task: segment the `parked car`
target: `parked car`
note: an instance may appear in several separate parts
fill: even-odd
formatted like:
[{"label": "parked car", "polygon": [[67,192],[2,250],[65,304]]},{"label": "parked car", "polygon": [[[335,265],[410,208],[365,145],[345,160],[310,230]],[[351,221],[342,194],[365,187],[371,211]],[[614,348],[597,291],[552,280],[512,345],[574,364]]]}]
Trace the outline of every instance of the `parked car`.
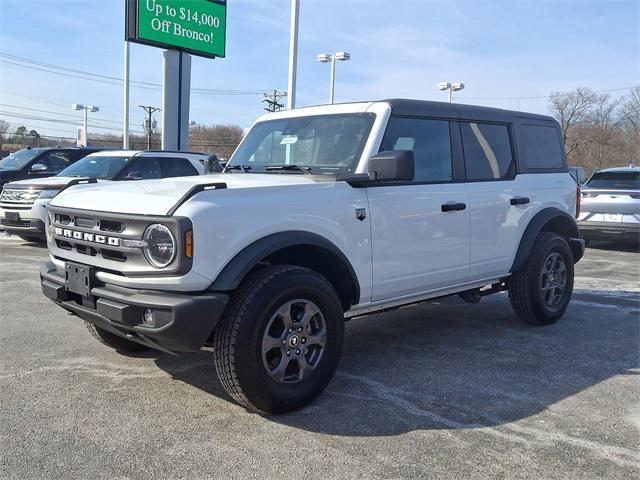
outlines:
[{"label": "parked car", "polygon": [[89,148],[61,147],[59,148],[27,148],[18,151],[1,160],[0,161],[0,188],[6,183],[13,181],[25,179],[38,179],[56,175],[64,169],[78,160],[92,153],[99,151],[99,148]]},{"label": "parked car", "polygon": [[204,162],[207,158],[207,154],[187,152],[144,151],[101,151],[87,156],[61,171],[57,176],[33,180],[24,180],[6,184],[0,194],[0,224],[7,233],[17,235],[28,241],[44,240],[45,234],[45,225],[46,207],[59,192],[72,182],[78,182],[79,178],[95,179],[99,182],[126,180],[136,180],[197,175],[204,174]]},{"label": "parked car", "polygon": [[640,243],[640,168],[631,166],[620,168],[610,168],[595,172],[582,188],[582,204],[578,225],[582,237],[587,240],[604,240]]},{"label": "parked car", "polygon": [[233,154],[223,173],[195,177],[76,186],[58,194],[48,208],[47,231],[50,260],[40,268],[42,293],[66,310],[80,317],[98,341],[120,352],[149,348],[172,352],[194,351],[212,345],[218,377],[231,397],[248,408],[267,413],[282,413],[304,406],[321,393],[339,366],[345,320],[457,293],[473,303],[486,295],[507,290],[515,312],[526,322],[537,325],[552,324],[563,315],[572,295],[575,264],[585,252],[575,221],[579,189],[568,171],[558,122],[546,116],[466,105],[407,100],[389,100],[303,108],[268,114],[258,120]]}]

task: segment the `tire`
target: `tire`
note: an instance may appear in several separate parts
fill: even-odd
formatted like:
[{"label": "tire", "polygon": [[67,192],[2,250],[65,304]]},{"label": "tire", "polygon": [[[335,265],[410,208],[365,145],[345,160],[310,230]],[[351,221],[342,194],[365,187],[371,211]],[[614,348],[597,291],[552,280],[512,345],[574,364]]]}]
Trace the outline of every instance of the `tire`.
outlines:
[{"label": "tire", "polygon": [[517,315],[525,322],[537,325],[548,325],[557,321],[564,313],[570,300],[573,288],[574,278],[574,267],[573,256],[566,240],[561,235],[551,232],[541,232],[535,242],[528,259],[523,268],[511,276],[508,282],[508,293],[511,304]]},{"label": "tire", "polygon": [[120,352],[131,353],[148,349],[148,347],[138,343],[131,341],[107,331],[90,323],[91,322],[84,321],[86,327],[99,342]]},{"label": "tire", "polygon": [[267,267],[250,274],[233,294],[214,334],[214,358],[218,376],[227,393],[236,401],[248,409],[267,414],[280,414],[304,407],[322,393],[335,373],[342,350],[344,331],[343,310],[335,289],[324,277],[313,271],[302,267],[284,265]]}]

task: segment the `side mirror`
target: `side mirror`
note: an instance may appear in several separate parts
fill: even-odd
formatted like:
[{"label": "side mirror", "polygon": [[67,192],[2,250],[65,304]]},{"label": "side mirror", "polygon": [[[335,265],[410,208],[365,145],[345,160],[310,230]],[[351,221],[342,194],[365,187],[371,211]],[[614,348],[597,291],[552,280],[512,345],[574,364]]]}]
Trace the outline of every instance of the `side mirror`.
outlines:
[{"label": "side mirror", "polygon": [[205,174],[212,173],[217,173],[222,172],[223,168],[219,159],[216,154],[211,154],[203,162]]},{"label": "side mirror", "polygon": [[48,169],[47,165],[38,163],[37,163],[33,165],[32,166],[30,170],[32,172],[43,172],[48,171]]},{"label": "side mirror", "polygon": [[141,172],[133,171],[131,172],[130,172],[122,179],[125,180],[142,180],[143,178],[140,173]]},{"label": "side mirror", "polygon": [[368,166],[369,180],[378,182],[399,181],[412,181],[415,176],[415,165],[414,152],[411,150],[396,150],[392,151],[386,151],[380,152],[369,159]]}]

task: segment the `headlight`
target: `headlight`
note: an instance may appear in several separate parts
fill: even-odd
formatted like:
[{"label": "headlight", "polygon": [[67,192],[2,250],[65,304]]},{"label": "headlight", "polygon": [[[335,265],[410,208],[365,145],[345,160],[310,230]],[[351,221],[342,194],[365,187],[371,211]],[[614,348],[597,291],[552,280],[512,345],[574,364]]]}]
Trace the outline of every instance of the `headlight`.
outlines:
[{"label": "headlight", "polygon": [[163,268],[167,266],[172,262],[176,255],[176,242],[174,237],[170,230],[165,226],[160,224],[152,224],[144,231],[143,240],[147,243],[143,249],[145,256],[152,266],[159,268]]},{"label": "headlight", "polygon": [[38,199],[50,199],[55,197],[60,191],[59,189],[54,189],[56,190],[44,190],[39,194]]}]

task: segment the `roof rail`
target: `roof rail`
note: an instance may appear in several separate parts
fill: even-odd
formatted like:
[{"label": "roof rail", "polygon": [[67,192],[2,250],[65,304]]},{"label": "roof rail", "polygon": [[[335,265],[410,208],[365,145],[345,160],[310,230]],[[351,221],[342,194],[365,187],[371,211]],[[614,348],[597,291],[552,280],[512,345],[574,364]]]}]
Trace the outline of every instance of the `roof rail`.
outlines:
[{"label": "roof rail", "polygon": [[148,153],[146,152],[153,153],[176,153],[193,154],[204,155],[208,155],[207,153],[203,152],[190,151],[174,150],[143,150],[139,153]]}]

